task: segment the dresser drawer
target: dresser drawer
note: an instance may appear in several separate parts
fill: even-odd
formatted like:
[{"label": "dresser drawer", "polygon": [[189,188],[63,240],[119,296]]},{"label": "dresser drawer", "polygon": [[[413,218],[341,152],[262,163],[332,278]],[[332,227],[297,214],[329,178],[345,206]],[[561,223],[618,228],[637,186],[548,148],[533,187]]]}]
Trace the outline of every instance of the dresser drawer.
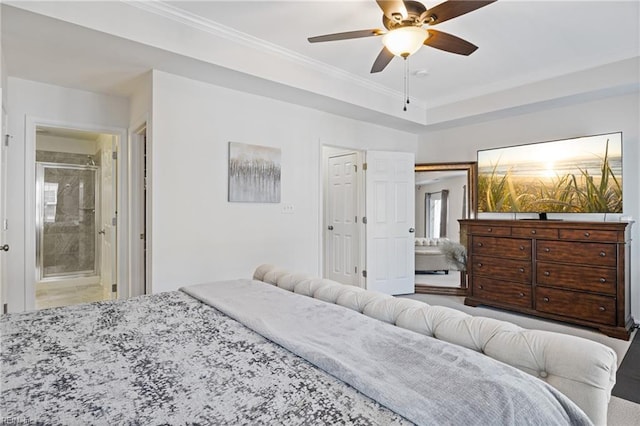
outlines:
[{"label": "dresser drawer", "polygon": [[472,236],[471,253],[476,254],[482,254],[494,256],[521,259],[531,259],[532,248],[532,241],[523,239],[500,238],[485,236],[476,236]]},{"label": "dresser drawer", "polygon": [[618,242],[618,232],[614,231],[582,229],[560,229],[559,234],[559,238],[565,240],[590,241],[613,242]]},{"label": "dresser drawer", "polygon": [[472,282],[472,295],[477,298],[525,308],[532,308],[531,286],[527,285],[501,281],[485,277],[475,276]]},{"label": "dresser drawer", "polygon": [[611,297],[554,289],[537,286],[535,292],[535,309],[541,312],[550,313],[574,318],[603,324],[614,325],[616,322],[616,299]]},{"label": "dresser drawer", "polygon": [[507,236],[511,235],[511,228],[506,226],[476,225],[471,225],[470,228],[470,233],[474,235],[488,235]]},{"label": "dresser drawer", "polygon": [[554,261],[580,264],[598,266],[608,266],[615,267],[617,264],[617,245],[604,243],[576,243],[561,241],[553,241],[537,240],[536,255],[537,260],[546,261]]},{"label": "dresser drawer", "polygon": [[531,283],[532,269],[531,261],[525,261],[490,257],[486,256],[477,256],[472,256],[472,269],[473,275],[487,276],[492,278],[527,283]]},{"label": "dresser drawer", "polygon": [[558,238],[558,229],[538,228],[519,228],[513,227],[511,236],[521,237],[544,238]]},{"label": "dresser drawer", "polygon": [[537,284],[554,286],[608,294],[615,296],[616,294],[617,271],[614,269],[583,266],[563,265],[544,262],[538,262],[536,268],[536,280]]}]

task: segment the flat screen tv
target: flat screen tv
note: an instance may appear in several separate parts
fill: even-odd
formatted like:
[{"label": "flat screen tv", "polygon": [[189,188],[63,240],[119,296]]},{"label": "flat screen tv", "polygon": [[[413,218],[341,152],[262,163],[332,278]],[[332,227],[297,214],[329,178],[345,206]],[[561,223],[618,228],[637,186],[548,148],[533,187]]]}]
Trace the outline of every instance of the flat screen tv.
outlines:
[{"label": "flat screen tv", "polygon": [[597,213],[622,213],[622,132],[491,149],[479,150],[477,154],[478,170],[478,212]]}]

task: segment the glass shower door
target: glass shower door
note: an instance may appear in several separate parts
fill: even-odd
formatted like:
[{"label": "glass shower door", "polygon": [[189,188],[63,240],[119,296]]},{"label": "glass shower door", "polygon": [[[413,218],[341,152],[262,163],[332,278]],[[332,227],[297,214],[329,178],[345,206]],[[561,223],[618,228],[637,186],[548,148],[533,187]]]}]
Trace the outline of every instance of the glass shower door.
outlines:
[{"label": "glass shower door", "polygon": [[96,224],[100,222],[96,218],[98,210],[97,166],[79,165],[38,162],[37,167],[37,204],[38,210],[37,219],[37,268],[40,281],[46,281],[99,275],[98,241]]}]

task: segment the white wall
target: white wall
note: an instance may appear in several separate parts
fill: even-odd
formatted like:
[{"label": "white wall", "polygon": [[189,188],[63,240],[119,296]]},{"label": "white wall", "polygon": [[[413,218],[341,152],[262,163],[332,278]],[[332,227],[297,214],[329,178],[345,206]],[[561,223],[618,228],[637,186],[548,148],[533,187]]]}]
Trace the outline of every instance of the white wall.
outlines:
[{"label": "white wall", "polygon": [[[151,114],[152,94],[152,72],[150,71],[139,77],[136,81],[129,99],[129,104],[130,122],[134,127],[147,121],[148,121]],[[136,131],[135,128],[130,130]]]},{"label": "white wall", "polygon": [[[620,131],[623,131],[623,193],[624,215],[632,216],[637,222],[640,217],[640,96],[637,92],[633,94],[613,97],[497,120],[437,131],[427,132],[421,135],[418,149],[417,162],[475,161],[477,149],[498,147]],[[631,291],[632,313],[636,321],[640,321],[640,230],[640,223],[636,223],[632,229]],[[610,215],[610,219],[615,219],[616,215]],[[602,216],[598,216],[595,220],[602,220]]]},{"label": "white wall", "polygon": [[[153,80],[152,225],[152,292],[173,290],[183,285],[229,278],[250,277],[255,267],[262,263],[273,263],[289,269],[321,274],[320,234],[321,212],[321,144],[359,149],[391,150],[415,152],[417,139],[415,135],[339,117],[307,108],[227,89],[154,70]],[[231,203],[227,202],[227,177],[228,145],[229,141],[270,146],[282,149],[282,204]],[[283,204],[293,204],[294,214],[281,214]]]},{"label": "white wall", "polygon": [[[0,99],[3,107],[5,106],[7,101],[6,97],[7,79],[8,78],[6,70],[6,63],[4,55],[4,52],[2,48],[1,38],[2,30],[2,9],[0,6]],[[2,117],[0,117],[0,120],[2,120]]]},{"label": "white wall", "polygon": [[7,215],[9,222],[8,242],[11,247],[8,257],[8,300],[10,312],[25,310],[25,286],[35,279],[35,223],[35,207],[29,199],[27,192],[34,193],[34,183],[31,179],[35,165],[35,134],[34,129],[29,130],[27,124],[35,122],[49,125],[62,124],[73,124],[80,128],[86,127],[95,130],[99,128],[127,128],[129,119],[128,100],[124,99],[9,77],[8,81],[9,133],[14,136],[9,148],[8,175],[9,184],[7,196],[9,200]]}]

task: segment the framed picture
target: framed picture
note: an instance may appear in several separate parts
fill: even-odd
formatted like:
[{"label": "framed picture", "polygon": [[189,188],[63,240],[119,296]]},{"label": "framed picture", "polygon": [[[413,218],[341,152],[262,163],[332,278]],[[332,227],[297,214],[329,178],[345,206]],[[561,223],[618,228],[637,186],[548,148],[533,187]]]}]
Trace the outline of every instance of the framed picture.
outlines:
[{"label": "framed picture", "polygon": [[228,202],[280,203],[281,198],[281,150],[277,148],[239,143],[229,141],[228,192]]}]

